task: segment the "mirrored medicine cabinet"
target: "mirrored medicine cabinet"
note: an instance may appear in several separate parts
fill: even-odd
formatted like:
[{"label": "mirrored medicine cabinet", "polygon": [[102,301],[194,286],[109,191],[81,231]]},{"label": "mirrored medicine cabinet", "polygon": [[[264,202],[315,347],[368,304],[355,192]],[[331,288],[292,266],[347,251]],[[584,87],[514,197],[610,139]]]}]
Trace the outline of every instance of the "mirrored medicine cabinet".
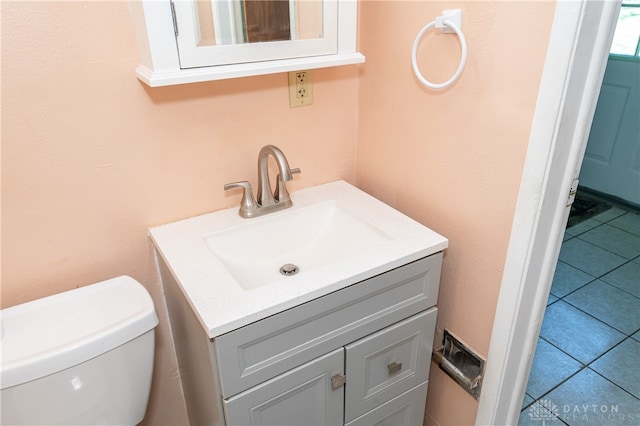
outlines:
[{"label": "mirrored medicine cabinet", "polygon": [[141,64],[136,70],[137,77],[151,87],[197,82],[361,63],[365,57],[356,51],[357,0],[131,0],[131,11],[136,31]]}]

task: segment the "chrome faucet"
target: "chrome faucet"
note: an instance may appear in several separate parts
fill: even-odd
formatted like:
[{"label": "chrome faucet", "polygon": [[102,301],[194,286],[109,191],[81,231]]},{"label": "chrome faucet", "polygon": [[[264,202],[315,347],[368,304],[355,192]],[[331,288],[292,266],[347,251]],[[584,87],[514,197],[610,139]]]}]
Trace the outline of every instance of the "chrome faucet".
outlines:
[{"label": "chrome faucet", "polygon": [[[290,207],[292,203],[291,199],[286,187],[286,182],[292,180],[292,175],[301,172],[299,168],[291,169],[283,152],[277,147],[273,145],[266,145],[260,150],[258,158],[258,176],[259,180],[258,185],[257,199],[254,197],[252,187],[249,181],[244,181],[229,183],[224,186],[225,190],[236,188],[243,188],[243,196],[239,211],[240,216],[246,218],[256,217],[264,214]],[[268,170],[268,160],[269,156],[273,156],[278,166],[279,171],[275,190],[272,193]]]},{"label": "chrome faucet", "polygon": [[[273,205],[277,202],[290,202],[289,195],[284,186],[284,182],[292,180],[292,173],[287,160],[283,152],[277,147],[273,145],[266,145],[260,151],[258,157],[258,184],[257,201],[260,206],[265,207]],[[268,171],[268,156],[273,156],[278,166],[279,171],[277,188],[284,187],[284,199],[281,200],[277,190],[272,195]],[[281,186],[279,182],[283,182]]]}]

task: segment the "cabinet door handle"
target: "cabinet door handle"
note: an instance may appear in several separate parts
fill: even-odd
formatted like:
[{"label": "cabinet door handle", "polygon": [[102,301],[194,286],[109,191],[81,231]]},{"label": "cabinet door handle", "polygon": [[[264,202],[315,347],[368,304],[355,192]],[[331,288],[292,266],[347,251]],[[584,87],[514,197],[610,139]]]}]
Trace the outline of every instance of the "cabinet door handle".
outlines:
[{"label": "cabinet door handle", "polygon": [[402,363],[400,363],[392,362],[388,364],[388,372],[389,376],[396,374],[401,371],[402,367]]},{"label": "cabinet door handle", "polygon": [[331,377],[331,384],[332,390],[336,390],[343,386],[345,384],[346,380],[346,376],[342,374],[337,374]]}]

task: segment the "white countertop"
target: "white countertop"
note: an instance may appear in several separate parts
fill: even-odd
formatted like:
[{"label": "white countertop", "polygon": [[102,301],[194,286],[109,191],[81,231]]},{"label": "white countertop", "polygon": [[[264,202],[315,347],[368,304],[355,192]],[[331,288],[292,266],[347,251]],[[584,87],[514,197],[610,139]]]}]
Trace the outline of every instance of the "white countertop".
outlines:
[{"label": "white countertop", "polygon": [[[159,254],[165,261],[208,334],[212,338],[387,271],[443,250],[449,245],[447,239],[342,180],[293,192],[291,198],[294,204],[291,208],[256,218],[248,219],[241,218],[236,207],[160,226],[150,229],[150,235]],[[271,283],[252,290],[244,290],[204,241],[205,237],[212,233],[287,214],[314,204],[332,200],[353,211],[391,236],[388,242],[367,249],[362,252],[334,264],[329,268],[322,268],[279,279]]]}]

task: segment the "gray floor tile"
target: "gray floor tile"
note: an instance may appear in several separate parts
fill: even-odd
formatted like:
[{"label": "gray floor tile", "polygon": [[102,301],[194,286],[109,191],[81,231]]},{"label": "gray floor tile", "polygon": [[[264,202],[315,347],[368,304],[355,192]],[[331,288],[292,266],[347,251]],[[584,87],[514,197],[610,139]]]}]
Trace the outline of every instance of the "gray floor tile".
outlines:
[{"label": "gray floor tile", "polygon": [[585,364],[589,363],[624,339],[624,335],[596,319],[561,300],[548,307],[544,316],[540,336],[574,358]]},{"label": "gray floor tile", "polygon": [[580,239],[619,255],[627,259],[632,259],[640,255],[640,236],[628,232],[607,224],[604,224],[579,236]]},{"label": "gray floor tile", "polygon": [[590,365],[589,367],[636,397],[640,399],[640,342],[632,339],[627,339],[621,343]]},{"label": "gray floor tile", "polygon": [[543,339],[538,339],[538,342],[526,391],[526,393],[536,399],[538,399],[572,375],[579,371],[582,365],[577,361],[547,342]]},{"label": "gray floor tile", "polygon": [[579,235],[601,225],[601,222],[595,220],[592,218],[586,220],[566,229],[565,232],[570,235],[575,236]]},{"label": "gray floor tile", "polygon": [[616,227],[632,233],[636,235],[640,236],[640,214],[630,212],[613,220],[607,223]]},{"label": "gray floor tile", "polygon": [[629,262],[605,275],[601,279],[606,282],[638,297],[640,297],[640,263]]},{"label": "gray floor tile", "polygon": [[561,261],[560,260],[557,264],[553,279],[551,290],[551,294],[552,294],[558,297],[563,297],[573,291],[594,280],[596,278]]},{"label": "gray floor tile", "polygon": [[595,277],[601,276],[609,272],[622,264],[626,263],[627,259],[595,246],[578,238],[574,238],[562,244],[559,259],[564,262]]},{"label": "gray floor tile", "polygon": [[549,394],[545,399],[549,403],[554,404],[557,408],[558,417],[569,425],[621,425],[638,424],[640,412],[640,401],[596,373],[588,369],[584,369]]},{"label": "gray floor tile", "polygon": [[593,217],[593,219],[600,222],[605,223],[618,217],[626,213],[628,211],[615,207],[611,207],[611,208]]},{"label": "gray floor tile", "polygon": [[640,342],[640,331],[637,332],[630,337],[634,339],[635,339],[635,340]]},{"label": "gray floor tile", "polygon": [[627,335],[629,335],[640,329],[640,299],[606,283],[600,280],[596,280],[564,298],[565,301]]},{"label": "gray floor tile", "polygon": [[572,238],[574,238],[574,236],[569,234],[565,232],[563,236],[563,242],[564,242]]}]

